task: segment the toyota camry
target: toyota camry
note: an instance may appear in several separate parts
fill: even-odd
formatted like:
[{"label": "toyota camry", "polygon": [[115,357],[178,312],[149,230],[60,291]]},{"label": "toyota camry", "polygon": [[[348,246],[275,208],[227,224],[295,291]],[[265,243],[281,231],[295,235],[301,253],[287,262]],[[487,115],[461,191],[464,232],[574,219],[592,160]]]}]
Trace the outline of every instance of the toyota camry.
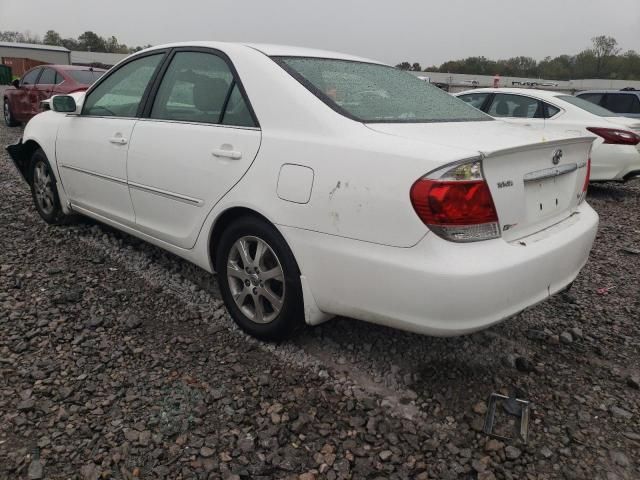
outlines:
[{"label": "toyota camry", "polygon": [[82,214],[153,243],[217,275],[222,295],[231,316],[243,330],[263,339],[281,339],[303,323],[314,325],[339,315],[432,335],[457,335],[485,328],[545,299],[570,285],[586,262],[599,224],[596,212],[585,202],[593,137],[545,134],[499,121],[410,74],[372,60],[325,51],[270,45],[194,42],[157,46],[130,56],[99,79],[87,92],[52,97],[49,110],[31,119],[19,144],[7,147],[17,167],[30,186],[37,211],[46,223],[63,224]]}]

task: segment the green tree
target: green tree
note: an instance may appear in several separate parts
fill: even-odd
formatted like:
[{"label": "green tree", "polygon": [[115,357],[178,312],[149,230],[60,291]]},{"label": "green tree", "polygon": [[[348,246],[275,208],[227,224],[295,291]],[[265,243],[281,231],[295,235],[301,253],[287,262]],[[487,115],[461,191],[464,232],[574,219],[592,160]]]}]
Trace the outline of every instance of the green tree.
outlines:
[{"label": "green tree", "polygon": [[44,38],[43,39],[43,43],[49,45],[62,46],[63,44],[63,40],[59,34],[56,31],[52,30],[48,30],[45,34]]},{"label": "green tree", "polygon": [[592,38],[592,51],[596,61],[595,65],[596,67],[596,75],[601,76],[606,75],[606,68],[611,58],[619,54],[621,50],[618,46],[618,42],[615,38],[603,35]]},{"label": "green tree", "polygon": [[105,40],[101,37],[95,33],[91,31],[86,31],[78,37],[78,48],[84,51],[105,52]]},{"label": "green tree", "polygon": [[402,62],[396,65],[396,69],[397,68],[401,70],[409,70],[411,69],[411,65],[409,62],[405,61]]},{"label": "green tree", "polygon": [[411,69],[413,71],[422,71],[422,67],[421,67],[420,63],[416,62],[412,64]]}]

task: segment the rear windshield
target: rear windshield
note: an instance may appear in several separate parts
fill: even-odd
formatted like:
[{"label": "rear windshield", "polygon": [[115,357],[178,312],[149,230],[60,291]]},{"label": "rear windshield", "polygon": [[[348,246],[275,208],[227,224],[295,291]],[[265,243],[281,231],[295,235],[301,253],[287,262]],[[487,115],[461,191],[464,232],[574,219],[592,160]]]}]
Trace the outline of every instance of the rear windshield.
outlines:
[{"label": "rear windshield", "polygon": [[82,84],[91,85],[106,72],[101,71],[83,70],[68,70],[66,73],[70,76],[77,82]]},{"label": "rear windshield", "polygon": [[362,122],[399,123],[451,122],[472,121],[493,121],[491,117],[468,105],[463,101],[422,80],[411,74],[388,66],[362,62],[332,59],[301,57],[275,57],[274,60],[278,63],[308,89],[332,108],[345,116]]},{"label": "rear windshield", "polygon": [[605,117],[613,117],[618,116],[617,114],[591,102],[578,97],[567,95],[561,95],[556,97],[557,98],[562,100],[588,112],[598,116]]}]

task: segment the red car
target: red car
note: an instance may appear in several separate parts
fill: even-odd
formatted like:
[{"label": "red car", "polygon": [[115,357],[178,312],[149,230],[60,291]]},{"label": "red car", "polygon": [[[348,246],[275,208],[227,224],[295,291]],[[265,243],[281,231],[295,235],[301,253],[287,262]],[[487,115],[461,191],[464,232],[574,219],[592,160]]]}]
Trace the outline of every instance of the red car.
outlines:
[{"label": "red car", "polygon": [[42,111],[40,102],[58,94],[65,94],[85,90],[99,78],[103,75],[106,70],[88,67],[64,65],[42,65],[27,71],[20,80],[14,80],[13,84],[14,88],[5,90],[3,96],[3,110],[5,123],[9,126],[17,126],[22,122],[26,122],[38,113]]}]

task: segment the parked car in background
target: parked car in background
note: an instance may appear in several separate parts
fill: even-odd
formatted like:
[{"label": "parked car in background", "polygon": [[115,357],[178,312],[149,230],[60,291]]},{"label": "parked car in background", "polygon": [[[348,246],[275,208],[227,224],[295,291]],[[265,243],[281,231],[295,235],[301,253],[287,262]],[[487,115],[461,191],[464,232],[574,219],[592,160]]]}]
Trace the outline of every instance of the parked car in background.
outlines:
[{"label": "parked car in background", "polygon": [[31,186],[35,207],[46,223],[64,223],[72,212],[89,216],[166,249],[218,275],[221,293],[232,318],[249,334],[268,339],[285,337],[300,323],[317,324],[338,315],[429,334],[458,335],[488,327],[568,287],[586,262],[597,230],[598,216],[585,200],[592,138],[550,134],[543,140],[535,132],[498,121],[407,72],[377,62],[339,53],[272,45],[195,42],[154,47],[128,57],[84,93],[52,97],[50,110],[31,119],[20,142],[7,148],[20,172]]},{"label": "parked car in background", "polygon": [[576,93],[576,96],[590,102],[600,106],[617,114],[633,118],[640,118],[640,91],[633,88],[626,88],[618,91],[608,90],[589,90]]},{"label": "parked car in background", "polygon": [[21,79],[13,81],[13,87],[3,91],[3,109],[4,119],[7,126],[16,126],[23,122],[26,122],[42,110],[40,102],[58,94],[66,94],[85,90],[104,74],[106,70],[95,68],[66,65],[42,65],[25,72]]},{"label": "parked car in background", "polygon": [[456,94],[461,99],[494,117],[510,122],[524,125],[547,132],[558,131],[573,135],[593,135],[597,137],[591,155],[592,166],[591,181],[625,181],[640,176],[640,121],[620,116],[581,98],[558,92],[529,89],[486,88],[467,91]]}]

